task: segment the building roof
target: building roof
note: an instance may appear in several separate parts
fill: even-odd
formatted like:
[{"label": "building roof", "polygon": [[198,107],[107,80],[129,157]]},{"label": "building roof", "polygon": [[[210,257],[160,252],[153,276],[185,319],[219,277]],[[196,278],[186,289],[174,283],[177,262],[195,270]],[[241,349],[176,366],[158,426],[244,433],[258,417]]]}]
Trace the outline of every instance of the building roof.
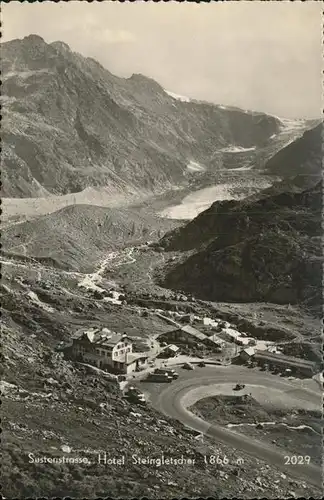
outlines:
[{"label": "building roof", "polygon": [[203,317],[203,323],[204,325],[208,325],[217,326],[218,325],[218,321],[215,320],[209,317]]},{"label": "building roof", "polygon": [[288,356],[281,354],[274,353],[267,351],[263,351],[257,350],[256,349],[255,354],[256,359],[265,359],[270,361],[278,361],[284,363],[302,367],[313,367],[315,363],[311,361],[299,358],[296,358]]},{"label": "building roof", "polygon": [[81,339],[82,337],[86,337],[89,342],[103,346],[111,347],[115,346],[118,342],[126,340],[130,341],[130,338],[123,334],[119,333],[113,332],[106,328],[101,329],[97,328],[92,328],[88,330],[80,330],[76,332],[72,335],[72,339],[75,340]]},{"label": "building roof", "polygon": [[195,328],[190,325],[186,325],[180,328],[180,330],[184,332],[201,340],[205,340],[207,336]]},{"label": "building roof", "polygon": [[166,345],[165,349],[168,349],[172,351],[177,352],[179,349],[179,347],[175,345],[171,344],[167,346]]},{"label": "building roof", "polygon": [[253,347],[249,347],[245,349],[244,348],[242,352],[246,353],[247,355],[252,356],[255,354],[255,348]]},{"label": "building roof", "polygon": [[241,336],[242,336],[242,334],[236,330],[235,330],[231,328],[224,328],[222,331],[222,333],[224,333],[231,337],[236,339],[237,338]]},{"label": "building roof", "polygon": [[85,333],[84,330],[79,330],[75,332],[71,335],[71,339],[73,340],[76,340],[82,337],[84,334]]},{"label": "building roof", "polygon": [[126,364],[128,365],[133,363],[137,360],[142,359],[146,359],[149,357],[147,353],[129,353],[128,355],[127,353],[127,357]]},{"label": "building roof", "polygon": [[224,344],[224,340],[221,339],[218,334],[214,334],[212,335],[211,335],[207,337],[209,341],[210,341],[218,345],[220,345]]},{"label": "building roof", "polygon": [[105,335],[102,337],[97,339],[95,342],[101,345],[109,346],[114,347],[118,342],[127,340],[131,340],[126,336],[122,334],[113,332],[112,335],[106,336]]},{"label": "building roof", "polygon": [[244,345],[248,345],[250,341],[254,339],[246,337],[240,337],[240,336],[236,338],[237,343],[238,342],[240,342]]}]

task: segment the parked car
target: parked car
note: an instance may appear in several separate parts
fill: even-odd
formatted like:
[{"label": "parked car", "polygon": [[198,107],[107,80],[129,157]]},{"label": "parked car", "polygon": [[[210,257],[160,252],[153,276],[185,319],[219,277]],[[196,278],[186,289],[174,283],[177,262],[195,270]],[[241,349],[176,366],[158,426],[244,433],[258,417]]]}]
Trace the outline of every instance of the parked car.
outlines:
[{"label": "parked car", "polygon": [[189,370],[194,370],[194,367],[191,363],[187,362],[183,364],[183,368]]},{"label": "parked car", "polygon": [[147,381],[158,382],[165,382],[169,383],[172,382],[173,379],[174,378],[166,373],[152,373],[148,375],[147,380]]},{"label": "parked car", "polygon": [[179,374],[173,369],[156,368],[154,371],[155,374],[165,374],[170,375],[173,379],[177,379],[179,376]]},{"label": "parked car", "polygon": [[233,390],[237,391],[241,390],[245,388],[245,384],[236,384],[233,389]]},{"label": "parked car", "polygon": [[198,367],[205,367],[206,365],[207,364],[203,361],[202,361],[198,363]]},{"label": "parked car", "polygon": [[146,399],[144,394],[137,388],[133,386],[129,387],[125,394],[125,398],[129,401],[138,404],[144,404],[146,403]]}]

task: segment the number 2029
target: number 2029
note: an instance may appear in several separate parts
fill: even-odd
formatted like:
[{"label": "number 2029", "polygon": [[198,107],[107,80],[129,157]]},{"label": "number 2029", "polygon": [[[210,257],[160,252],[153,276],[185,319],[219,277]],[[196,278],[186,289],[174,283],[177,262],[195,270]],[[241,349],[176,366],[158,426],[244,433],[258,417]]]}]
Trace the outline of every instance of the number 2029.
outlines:
[{"label": "number 2029", "polygon": [[305,456],[289,455],[291,456],[286,456],[284,457],[285,461],[285,465],[298,465],[309,464],[311,459],[310,456]]}]

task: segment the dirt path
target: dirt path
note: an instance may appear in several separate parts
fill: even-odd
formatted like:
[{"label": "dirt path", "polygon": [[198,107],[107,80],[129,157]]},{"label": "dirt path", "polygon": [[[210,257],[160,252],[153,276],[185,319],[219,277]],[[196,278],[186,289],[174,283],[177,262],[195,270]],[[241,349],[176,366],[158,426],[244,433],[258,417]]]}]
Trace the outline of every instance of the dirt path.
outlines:
[{"label": "dirt path", "polygon": [[[109,270],[119,267],[123,265],[127,265],[136,262],[136,260],[133,256],[136,247],[131,247],[119,252],[115,251],[108,254],[100,263],[98,268],[95,272],[83,275],[84,277],[78,282],[78,287],[100,291],[106,291],[97,284],[102,283],[103,275],[109,266]],[[116,286],[116,283],[112,282],[112,284]]]}]

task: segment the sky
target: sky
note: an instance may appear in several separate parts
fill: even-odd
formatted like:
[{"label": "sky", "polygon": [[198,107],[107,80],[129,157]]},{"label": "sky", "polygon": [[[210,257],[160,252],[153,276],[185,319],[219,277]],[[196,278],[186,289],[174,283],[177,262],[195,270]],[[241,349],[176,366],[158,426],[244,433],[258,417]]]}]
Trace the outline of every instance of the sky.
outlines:
[{"label": "sky", "polygon": [[66,42],[73,50],[96,59],[111,72],[119,76],[128,77],[135,73],[141,73],[156,80],[166,89],[175,93],[220,104],[238,106],[242,108],[263,111],[284,117],[309,118],[321,118],[322,100],[321,72],[323,65],[321,53],[321,2],[256,1],[206,3],[150,2],[123,3],[108,1],[89,3],[85,1],[26,3],[11,2],[2,6],[2,42],[32,34],[39,34],[48,43],[58,40]]}]

